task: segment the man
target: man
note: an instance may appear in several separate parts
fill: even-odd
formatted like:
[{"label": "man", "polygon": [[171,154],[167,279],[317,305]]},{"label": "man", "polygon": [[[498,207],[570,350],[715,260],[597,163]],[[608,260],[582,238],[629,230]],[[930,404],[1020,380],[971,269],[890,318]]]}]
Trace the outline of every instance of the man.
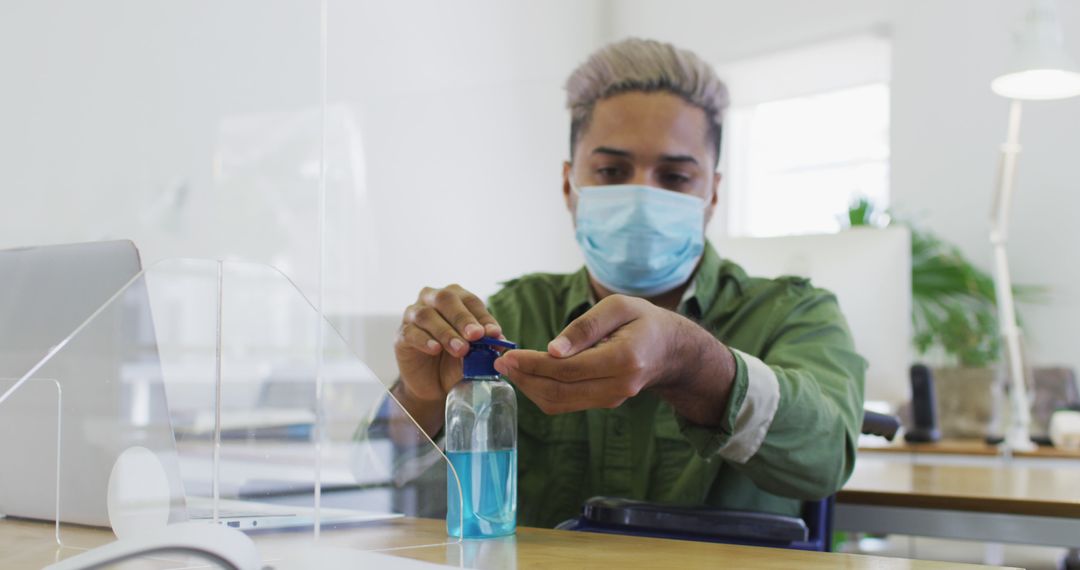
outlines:
[{"label": "man", "polygon": [[500,356],[495,367],[516,386],[519,400],[519,523],[549,527],[577,514],[588,496],[606,495],[797,515],[802,501],[836,493],[852,471],[862,411],[864,362],[854,351],[850,334],[834,296],[794,277],[772,280],[749,278],[736,264],[722,259],[704,238],[705,226],[715,213],[720,173],[716,173],[727,90],[708,65],[692,53],[659,42],[630,39],[601,48],[571,75],[566,85],[571,113],[571,160],[563,165],[563,193],[587,267],[570,275],[532,274],[509,282],[485,304],[462,287],[426,288],[406,311],[395,347],[401,378],[393,393],[431,437],[441,431],[446,394],[462,376],[461,361],[472,339],[503,335],[523,347]]}]

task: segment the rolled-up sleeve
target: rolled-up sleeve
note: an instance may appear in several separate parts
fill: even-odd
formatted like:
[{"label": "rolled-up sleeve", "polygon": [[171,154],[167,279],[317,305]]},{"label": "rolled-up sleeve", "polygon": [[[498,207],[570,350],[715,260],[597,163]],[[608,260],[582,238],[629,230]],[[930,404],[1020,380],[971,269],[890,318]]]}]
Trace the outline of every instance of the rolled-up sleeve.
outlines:
[{"label": "rolled-up sleeve", "polygon": [[862,415],[864,380],[866,363],[856,352],[848,326],[833,295],[820,289],[811,289],[786,313],[771,333],[765,349],[755,356],[732,348],[737,369],[724,420],[718,429],[708,429],[679,418],[682,433],[702,456],[722,458],[749,477],[757,487],[774,494],[806,500],[822,498],[838,491],[850,475],[853,468]]},{"label": "rolled-up sleeve", "polygon": [[679,417],[680,428],[701,455],[708,457],[718,455],[731,462],[742,464],[747,462],[763,444],[779,405],[780,389],[776,373],[760,359],[731,348],[736,364],[736,371],[727,409],[719,431],[698,427]]}]

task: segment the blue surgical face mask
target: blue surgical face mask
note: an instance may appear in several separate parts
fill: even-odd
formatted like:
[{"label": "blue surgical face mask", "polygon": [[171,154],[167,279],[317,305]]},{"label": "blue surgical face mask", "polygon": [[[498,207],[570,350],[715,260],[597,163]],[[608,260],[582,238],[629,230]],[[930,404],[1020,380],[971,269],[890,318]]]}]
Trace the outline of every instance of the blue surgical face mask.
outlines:
[{"label": "blue surgical face mask", "polygon": [[577,196],[576,221],[576,238],[584,254],[586,265],[594,279],[611,291],[637,296],[648,297],[668,292],[685,283],[690,277],[704,250],[704,228],[705,202],[699,197],[642,185],[615,185],[578,188],[570,183]]}]

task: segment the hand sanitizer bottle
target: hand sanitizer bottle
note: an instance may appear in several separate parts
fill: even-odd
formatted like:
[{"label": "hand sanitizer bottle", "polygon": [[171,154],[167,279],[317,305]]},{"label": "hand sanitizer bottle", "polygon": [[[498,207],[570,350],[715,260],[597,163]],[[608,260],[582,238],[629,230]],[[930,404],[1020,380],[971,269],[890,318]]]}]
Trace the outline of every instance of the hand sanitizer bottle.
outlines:
[{"label": "hand sanitizer bottle", "polygon": [[516,526],[517,469],[516,453],[517,433],[517,402],[513,387],[499,376],[493,365],[499,354],[495,347],[516,348],[513,343],[491,338],[484,338],[472,343],[463,363],[463,380],[448,393],[445,411],[445,449],[450,462],[448,469],[448,535],[462,538],[485,538],[514,534]]}]

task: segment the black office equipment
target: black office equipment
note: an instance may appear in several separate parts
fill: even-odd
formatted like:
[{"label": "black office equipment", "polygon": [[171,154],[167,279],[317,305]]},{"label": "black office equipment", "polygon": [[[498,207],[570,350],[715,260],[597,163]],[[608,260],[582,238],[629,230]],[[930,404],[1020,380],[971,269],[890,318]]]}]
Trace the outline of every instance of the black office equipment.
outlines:
[{"label": "black office equipment", "polygon": [[[722,509],[705,506],[679,506],[607,497],[593,497],[586,502],[580,516],[569,519],[559,524],[556,529],[615,534],[623,534],[682,540],[716,542],[815,551],[830,551],[832,544],[832,519],[835,497],[831,496],[822,499],[804,501],[800,517]],[[885,437],[894,436],[899,426],[899,421],[896,417],[864,411],[863,432]]]},{"label": "black office equipment", "polygon": [[910,370],[910,378],[912,394],[912,407],[913,425],[905,434],[905,440],[909,442],[937,442],[940,438],[937,417],[937,406],[932,372],[928,367],[922,364],[914,364]]},{"label": "black office equipment", "polygon": [[588,499],[584,506],[582,517],[564,522],[555,528],[566,530],[579,530],[615,534],[631,534],[651,537],[791,548],[810,550],[825,550],[824,533],[817,530],[826,526],[825,513],[817,501],[809,503],[819,508],[811,518],[819,518],[813,529],[804,519],[809,513],[804,508],[803,518],[766,513],[727,510],[705,507],[670,505],[620,498],[599,496]]},{"label": "black office equipment", "polygon": [[895,415],[885,414],[868,411],[864,411],[861,433],[869,435],[874,435],[882,437],[892,442],[901,425],[899,420]]}]

